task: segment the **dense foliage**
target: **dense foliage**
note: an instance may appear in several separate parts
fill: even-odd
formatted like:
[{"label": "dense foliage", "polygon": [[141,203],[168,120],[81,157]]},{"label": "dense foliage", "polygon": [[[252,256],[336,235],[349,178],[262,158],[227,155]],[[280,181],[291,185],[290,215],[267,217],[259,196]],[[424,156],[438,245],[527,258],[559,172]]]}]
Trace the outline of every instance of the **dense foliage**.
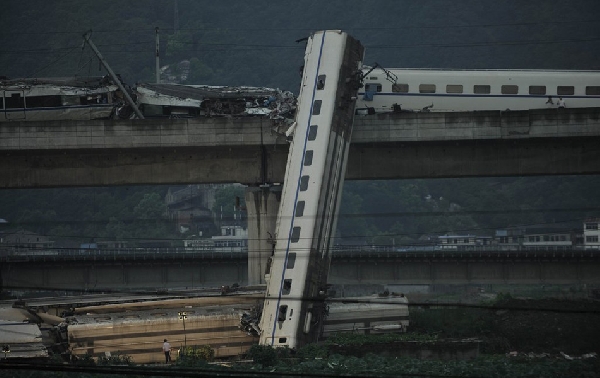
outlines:
[{"label": "dense foliage", "polygon": [[[557,176],[532,178],[484,178],[381,181],[371,182],[352,181],[345,183],[336,243],[349,244],[408,245],[427,235],[446,233],[492,235],[496,229],[512,226],[544,225],[550,227],[581,229],[583,219],[588,216],[597,216],[600,210],[600,176]],[[166,217],[165,194],[169,188],[162,186],[143,187],[3,190],[0,199],[0,217],[10,222],[7,226],[23,228],[50,237],[54,240],[73,240],[87,242],[101,238],[111,240],[129,240],[134,245],[136,240],[161,239],[179,240],[183,237]],[[240,186],[228,186],[217,191],[213,210],[227,219],[232,218],[234,206],[245,210],[244,189]]]}]

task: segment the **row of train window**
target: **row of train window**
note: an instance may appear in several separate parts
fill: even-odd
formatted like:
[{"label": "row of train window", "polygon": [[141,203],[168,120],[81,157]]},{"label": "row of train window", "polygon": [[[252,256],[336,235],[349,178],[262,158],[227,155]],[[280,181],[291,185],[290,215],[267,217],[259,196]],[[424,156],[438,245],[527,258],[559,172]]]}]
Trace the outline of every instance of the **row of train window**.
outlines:
[{"label": "row of train window", "polygon": [[[575,86],[556,86],[556,95],[561,96],[574,95],[575,91]],[[532,85],[527,88],[530,95],[546,95],[547,91],[547,87],[542,85]],[[519,85],[501,85],[501,94],[511,95],[519,93]],[[491,94],[491,85],[473,85],[473,94]],[[419,84],[419,93],[437,93],[437,86],[434,84]],[[459,94],[464,93],[464,85],[449,85],[446,85],[446,93],[453,94]],[[397,93],[409,93],[409,84],[392,84],[392,92]],[[382,85],[377,83],[369,83],[365,85],[365,92],[382,92]],[[600,86],[586,86],[586,95],[593,96],[600,95]]]},{"label": "row of train window", "polygon": [[[314,151],[307,149],[304,154],[303,162],[303,166],[311,166],[312,164]],[[295,210],[295,217],[301,217],[303,216],[306,203],[303,199],[297,202]],[[317,138],[318,125],[310,125],[308,130],[307,141],[313,141]],[[292,233],[290,239],[290,243],[297,243],[300,239],[301,227],[296,226],[292,228]],[[294,269],[296,258],[296,252],[290,252],[287,258],[286,269]],[[288,306],[283,304],[279,306],[278,317],[278,321],[286,321]],[[310,175],[303,175],[300,179],[300,192],[308,190]],[[285,279],[282,288],[282,294],[287,295],[291,293],[292,279]],[[322,100],[314,100],[312,110],[312,115],[319,115],[322,104]],[[320,75],[317,79],[317,90],[323,90],[325,86],[326,75]],[[287,340],[284,338],[280,338],[280,343],[283,343]],[[292,317],[293,308],[288,316]]]},{"label": "row of train window", "polygon": [[2,97],[0,93],[0,108],[4,108],[5,104],[7,109],[39,108],[46,107],[52,107],[71,106],[86,105],[98,103],[108,103],[108,97],[106,94],[91,96],[82,96],[72,95],[68,96],[64,95],[58,95],[36,96],[27,97],[27,100],[25,104],[25,98],[19,93],[13,93],[4,97]]},{"label": "row of train window", "polygon": [[[290,243],[297,243],[300,239],[301,227],[295,225],[292,229],[292,233],[290,239]],[[304,200],[299,200],[296,205],[295,212],[295,217],[303,217],[306,203]],[[311,166],[312,164],[314,151],[306,149],[303,160],[303,166]],[[312,141],[316,140],[318,129],[318,125],[310,125],[308,131],[307,140]],[[296,253],[291,251],[288,255],[286,265],[286,269],[294,269],[296,258]],[[308,190],[310,175],[303,175],[300,179],[300,191],[302,192]],[[282,295],[287,295],[291,292],[292,280],[290,279],[285,279],[282,288]],[[278,321],[284,321],[287,316],[287,305],[279,305]],[[322,103],[322,100],[315,100],[313,104],[312,115],[319,115]],[[317,90],[323,90],[325,83],[325,75],[318,76]],[[289,316],[292,316],[291,310]]]}]

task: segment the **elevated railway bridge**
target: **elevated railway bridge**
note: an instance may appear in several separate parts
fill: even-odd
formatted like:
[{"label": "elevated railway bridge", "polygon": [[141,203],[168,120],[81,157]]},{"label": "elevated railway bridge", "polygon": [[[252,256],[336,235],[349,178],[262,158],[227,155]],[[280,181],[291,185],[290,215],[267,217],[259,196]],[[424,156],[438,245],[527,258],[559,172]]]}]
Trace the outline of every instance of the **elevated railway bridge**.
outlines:
[{"label": "elevated railway bridge", "polygon": [[[355,285],[368,284],[391,285],[472,285],[501,284],[527,284],[600,285],[600,251],[576,249],[504,250],[489,247],[463,251],[450,251],[444,250],[399,252],[393,247],[351,247],[336,248],[333,252],[329,283],[335,285]],[[149,249],[137,250],[53,250],[11,253],[4,249],[0,257],[2,283],[4,288],[27,289],[47,289],[92,291],[113,290],[123,291],[148,289],[152,290],[186,288],[218,287],[237,283],[243,286],[248,284],[248,261],[253,259],[246,251],[226,252]]]}]

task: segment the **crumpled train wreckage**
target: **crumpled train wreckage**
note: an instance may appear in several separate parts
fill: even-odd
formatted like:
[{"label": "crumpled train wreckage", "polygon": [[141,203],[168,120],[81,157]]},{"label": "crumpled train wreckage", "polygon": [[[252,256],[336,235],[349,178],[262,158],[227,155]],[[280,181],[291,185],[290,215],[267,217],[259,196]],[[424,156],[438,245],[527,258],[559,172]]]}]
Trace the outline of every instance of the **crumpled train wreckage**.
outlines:
[{"label": "crumpled train wreckage", "polygon": [[153,84],[143,83],[138,85],[134,92],[137,98],[136,102],[145,118],[161,117],[178,118],[201,117],[236,117],[259,116],[269,117],[273,122],[276,129],[282,126],[288,126],[292,123],[296,109],[297,99],[292,92],[273,88],[242,86],[218,86],[167,84]]},{"label": "crumpled train wreckage", "polygon": [[[124,87],[145,118],[239,117],[269,117],[273,122],[273,131],[280,133],[292,124],[296,108],[297,100],[293,92],[263,87],[237,86],[220,86],[140,83],[136,88]],[[0,120],[23,121],[78,120],[101,119],[127,119],[135,117],[133,106],[127,103],[125,96],[109,76],[102,77],[39,78],[0,80],[1,101]]]}]

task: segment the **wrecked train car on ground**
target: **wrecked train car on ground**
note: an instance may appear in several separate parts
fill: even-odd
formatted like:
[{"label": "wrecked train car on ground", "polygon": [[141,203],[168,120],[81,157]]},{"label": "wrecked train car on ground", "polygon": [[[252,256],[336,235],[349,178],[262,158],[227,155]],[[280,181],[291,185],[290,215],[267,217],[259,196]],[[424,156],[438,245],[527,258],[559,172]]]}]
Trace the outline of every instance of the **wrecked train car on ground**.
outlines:
[{"label": "wrecked train car on ground", "polygon": [[117,109],[123,104],[118,86],[108,77],[67,77],[65,78],[34,78],[4,79],[0,80],[0,121],[36,121],[105,119],[114,117],[117,113]]}]

